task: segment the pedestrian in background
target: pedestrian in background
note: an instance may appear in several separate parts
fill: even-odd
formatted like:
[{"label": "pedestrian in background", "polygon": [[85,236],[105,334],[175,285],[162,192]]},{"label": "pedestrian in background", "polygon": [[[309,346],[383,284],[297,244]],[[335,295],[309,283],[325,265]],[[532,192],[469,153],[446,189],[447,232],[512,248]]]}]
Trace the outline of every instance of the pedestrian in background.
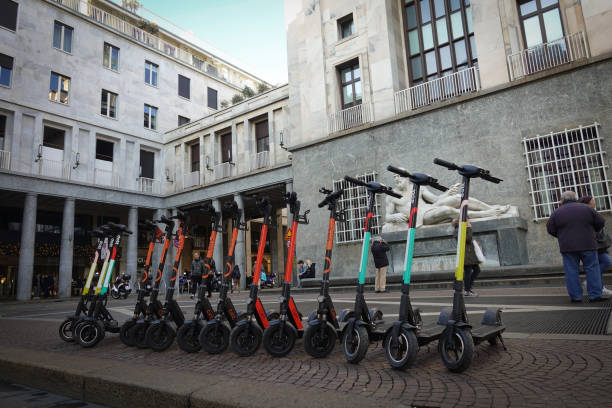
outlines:
[{"label": "pedestrian in background", "polygon": [[239,266],[236,263],[233,268],[231,274],[232,282],[231,293],[233,293],[235,287],[237,290],[239,294],[240,292],[240,279],[241,275]]},{"label": "pedestrian in background", "polygon": [[376,236],[372,245],[371,250],[376,270],[375,285],[375,292],[377,293],[386,292],[386,278],[387,268],[389,264],[388,258],[386,254],[390,249],[389,245],[386,242],[381,236]]},{"label": "pedestrian in background", "polygon": [[[612,290],[607,289],[603,283],[603,273],[609,268],[611,261],[607,251],[612,244],[612,238],[602,229],[596,233],[597,246],[599,267],[602,278],[602,295],[612,295]],[[588,195],[580,198],[579,202],[586,204],[595,209],[596,207],[596,203],[593,197]],[[586,279],[583,284],[586,289],[587,284]]]},{"label": "pedestrian in background", "polygon": [[[466,239],[464,261],[464,296],[473,297],[479,296],[478,294],[472,290],[473,285],[480,272],[479,260],[475,248],[474,244],[472,226],[468,218],[467,220]],[[458,234],[459,218],[455,218],[452,223],[455,228],[455,238]]]},{"label": "pedestrian in background", "polygon": [[301,280],[306,271],[306,267],[303,260],[299,260],[297,264],[297,270],[298,284],[298,288],[302,288],[302,284]]},{"label": "pedestrian in background", "polygon": [[571,302],[582,302],[583,289],[579,279],[579,265],[581,261],[587,277],[587,291],[588,297],[592,302],[605,300],[602,296],[602,288],[597,249],[596,232],[603,229],[605,222],[602,216],[591,207],[578,202],[576,193],[572,191],[564,191],[561,196],[560,205],[551,215],[547,223],[547,230],[549,234],[557,238],[560,250],[562,255],[566,281],[566,285]]},{"label": "pedestrian in background", "polygon": [[193,256],[193,259],[191,267],[191,299],[193,299],[195,294],[196,289],[202,282],[202,278],[204,270],[204,262],[200,259],[200,255],[197,251]]}]

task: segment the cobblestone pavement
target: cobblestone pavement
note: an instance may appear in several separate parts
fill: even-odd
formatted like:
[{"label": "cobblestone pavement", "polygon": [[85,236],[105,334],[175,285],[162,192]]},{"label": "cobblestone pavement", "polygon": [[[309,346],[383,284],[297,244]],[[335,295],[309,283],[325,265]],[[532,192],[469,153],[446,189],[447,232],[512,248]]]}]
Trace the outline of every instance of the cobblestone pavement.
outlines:
[{"label": "cobblestone pavement", "polygon": [[82,401],[32,388],[18,384],[14,384],[0,381],[0,405],[4,408],[105,408],[104,406],[92,404]]},{"label": "cobblestone pavement", "polygon": [[[63,309],[70,309],[71,303],[64,302],[45,307],[36,314],[36,304],[19,307],[0,307],[0,346],[20,347],[53,353],[102,358],[120,365],[135,363],[147,365],[162,373],[171,373],[175,370],[187,370],[195,375],[213,372],[236,378],[249,378],[261,384],[264,393],[266,383],[292,384],[303,387],[305,397],[313,390],[322,389],[371,398],[373,406],[378,401],[398,406],[496,406],[555,406],[584,407],[609,406],[612,384],[612,335],[589,336],[566,333],[562,337],[547,334],[547,329],[538,332],[537,327],[527,324],[531,331],[521,332],[520,327],[508,327],[507,352],[499,346],[480,345],[476,347],[474,360],[470,368],[463,374],[450,374],[442,365],[435,343],[421,348],[415,365],[406,372],[398,372],[389,367],[380,344],[371,345],[365,360],[358,365],[347,364],[338,345],[328,359],[313,359],[304,352],[300,340],[288,357],[278,359],[268,356],[262,348],[254,357],[240,359],[230,351],[220,355],[185,354],[175,345],[163,353],[128,348],[121,343],[117,335],[110,334],[94,349],[83,349],[73,344],[67,344],[58,339],[57,328]],[[482,290],[480,298],[469,300],[468,310],[481,310],[483,305],[493,303],[516,309],[512,313],[528,323],[535,318],[566,316],[580,320],[580,315],[570,315],[567,310],[589,312],[609,308],[609,303],[570,305],[563,288],[555,287],[535,288],[516,288]],[[424,291],[415,293],[414,303],[421,303],[426,315],[433,319],[442,304],[450,304],[450,297],[447,291]],[[389,317],[397,312],[399,297],[395,294],[376,295],[366,296],[373,300],[369,306],[379,306]],[[131,304],[129,300],[114,307],[120,322]],[[315,305],[311,300],[298,299],[298,305],[305,313]],[[190,300],[180,301],[185,310],[190,312]],[[336,298],[351,300],[351,294],[337,294]],[[541,339],[521,335],[539,334]],[[340,307],[349,307],[350,303],[343,303]],[[235,303],[240,304],[244,294]]]}]

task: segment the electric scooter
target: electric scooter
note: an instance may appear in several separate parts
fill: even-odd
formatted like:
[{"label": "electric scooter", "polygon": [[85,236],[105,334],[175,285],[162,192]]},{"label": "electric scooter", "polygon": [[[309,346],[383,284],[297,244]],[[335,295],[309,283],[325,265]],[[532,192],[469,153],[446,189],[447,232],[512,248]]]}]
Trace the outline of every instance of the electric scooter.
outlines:
[{"label": "electric scooter", "polygon": [[137,291],[137,300],[132,318],[128,319],[121,327],[120,333],[120,337],[123,343],[128,346],[136,346],[133,338],[129,336],[129,329],[135,325],[137,321],[145,316],[147,311],[147,303],[145,298],[150,294],[151,284],[150,268],[152,261],[152,257],[156,243],[162,242],[164,233],[154,222],[148,220],[143,223],[139,223],[139,227],[150,232],[149,246],[145,263],[143,270],[143,276],[139,283]]},{"label": "electric scooter", "polygon": [[[409,173],[404,169],[389,165],[386,169],[401,177],[408,178],[413,185],[408,226],[409,226],[406,247],[399,313],[399,320],[393,323],[391,331],[384,344],[386,357],[392,367],[398,369],[404,369],[410,366],[416,358],[419,347],[439,339],[445,327],[440,318],[437,323],[424,328],[419,310],[412,307],[409,294],[414,248],[419,196],[421,186],[428,186],[445,192],[447,188],[439,184],[437,179],[421,173]],[[441,318],[447,315],[443,311]]]},{"label": "electric scooter", "polygon": [[117,249],[120,244],[122,234],[132,234],[125,225],[110,223],[102,228],[103,231],[107,231],[114,237],[109,240],[108,250],[110,254],[106,268],[101,273],[92,304],[89,311],[94,311],[75,326],[75,338],[80,345],[85,348],[93,347],[103,339],[106,331],[114,333],[118,333],[120,329],[117,322],[106,308],[108,297],[109,284],[117,257]]},{"label": "electric scooter", "polygon": [[364,296],[365,276],[367,265],[368,255],[370,251],[371,225],[374,209],[376,194],[386,194],[398,198],[402,197],[389,187],[376,182],[364,182],[345,175],[344,180],[355,185],[365,187],[368,193],[368,210],[365,223],[357,290],[353,316],[349,318],[344,328],[342,341],[345,358],[350,363],[357,364],[364,358],[367,352],[370,340],[376,341],[385,339],[390,329],[384,322],[382,311],[375,309],[368,309]]},{"label": "electric scooter", "polygon": [[73,315],[69,315],[60,325],[59,330],[59,335],[61,339],[67,342],[74,342],[73,331],[73,326],[82,316],[86,315],[91,304],[94,293],[90,289],[99,264],[101,252],[103,247],[105,234],[100,229],[94,229],[89,234],[97,238],[97,243],[93,260],[90,267],[75,313]]},{"label": "electric scooter", "polygon": [[149,347],[146,340],[146,332],[150,324],[153,320],[162,316],[163,312],[163,304],[158,300],[159,293],[159,289],[166,261],[168,250],[173,237],[174,221],[166,216],[162,215],[159,220],[153,222],[163,223],[165,226],[163,246],[156,275],[151,292],[148,306],[145,314],[143,318],[137,320],[127,331],[127,336],[130,342],[140,348],[145,348]]},{"label": "electric scooter", "polygon": [[493,346],[499,340],[506,351],[502,336],[505,327],[501,320],[501,308],[490,308],[486,309],[481,326],[473,330],[469,322],[465,306],[463,292],[464,265],[466,242],[470,179],[479,178],[496,184],[501,183],[501,179],[491,176],[489,171],[472,165],[465,165],[461,166],[436,158],[433,162],[450,170],[456,170],[462,177],[461,201],[457,245],[457,254],[452,311],[447,322],[444,331],[439,340],[438,347],[443,363],[450,372],[463,372],[469,367],[473,358],[473,346],[487,340]]},{"label": "electric scooter", "polygon": [[[173,274],[166,292],[166,297],[161,317],[150,324],[145,334],[146,341],[149,347],[155,351],[162,351],[167,349],[172,343],[176,335],[176,331],[181,327],[185,320],[184,315],[178,303],[174,298],[175,284],[178,277],[182,253],[184,246],[184,241],[187,234],[187,228],[185,220],[185,215],[180,210],[176,210],[178,214],[170,218],[178,220],[178,227],[176,235],[178,241],[178,245],[172,270]],[[175,328],[169,323],[174,322]]]},{"label": "electric scooter", "polygon": [[322,188],[318,191],[326,195],[325,199],[317,205],[321,208],[327,205],[330,213],[327,237],[324,268],[321,283],[320,293],[317,299],[318,304],[317,309],[309,314],[308,323],[303,336],[304,348],[307,353],[313,357],[318,358],[322,358],[328,356],[332,351],[336,342],[342,334],[342,326],[343,320],[351,316],[349,309],[344,309],[341,313],[340,318],[338,318],[329,291],[330,282],[329,275],[331,269],[332,261],[331,262],[334,237],[335,225],[336,221],[345,222],[345,214],[343,210],[338,211],[337,207],[338,201],[343,193],[343,189],[338,190],[333,192],[325,188]]},{"label": "electric scooter", "polygon": [[[271,225],[271,221],[272,205],[267,197],[261,197],[257,199],[256,204],[263,218],[263,222],[259,239],[259,243],[252,284],[251,283],[249,297],[247,300],[247,310],[244,316],[236,325],[232,330],[230,334],[230,343],[234,352],[243,357],[252,355],[257,351],[261,344],[264,330],[269,326],[268,316],[258,295],[261,274],[261,270],[267,235],[268,230]],[[273,320],[271,312],[270,319]]]},{"label": "electric scooter", "polygon": [[224,268],[216,312],[213,318],[209,318],[213,313],[209,303],[207,303],[208,309],[203,313],[205,321],[199,334],[198,341],[202,348],[210,354],[217,354],[226,350],[229,344],[231,331],[242,317],[240,312],[236,312],[235,308],[228,294],[230,288],[232,283],[231,273],[235,262],[234,252],[238,236],[239,230],[246,230],[246,223],[241,222],[241,216],[242,210],[239,209],[236,201],[225,203],[225,209],[231,213],[232,221],[232,234],[230,243],[224,263]]},{"label": "electric scooter", "polygon": [[264,330],[263,339],[264,346],[268,353],[275,357],[282,357],[288,354],[294,347],[296,338],[301,338],[304,331],[301,314],[298,310],[294,300],[291,296],[291,283],[296,241],[298,229],[298,224],[308,224],[307,214],[311,211],[307,210],[303,215],[299,215],[300,209],[300,203],[295,192],[285,193],[285,201],[289,208],[292,215],[292,219],[290,244],[286,263],[284,280],[282,289],[282,293],[279,299],[280,307],[279,318],[270,322],[269,326]]}]

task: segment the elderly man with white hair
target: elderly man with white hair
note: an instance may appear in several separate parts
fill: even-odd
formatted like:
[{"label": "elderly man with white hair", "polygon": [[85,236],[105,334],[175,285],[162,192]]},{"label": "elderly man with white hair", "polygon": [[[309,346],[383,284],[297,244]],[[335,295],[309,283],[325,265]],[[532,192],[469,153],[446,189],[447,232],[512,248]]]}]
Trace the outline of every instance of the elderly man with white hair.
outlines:
[{"label": "elderly man with white hair", "polygon": [[581,261],[587,277],[587,294],[591,302],[606,300],[602,295],[602,285],[598,259],[596,233],[604,227],[605,221],[601,215],[590,206],[578,202],[576,193],[572,191],[566,191],[561,194],[560,206],[551,215],[547,223],[547,232],[557,238],[563,259],[567,290],[572,302],[582,302],[583,291],[579,279],[579,265]]}]

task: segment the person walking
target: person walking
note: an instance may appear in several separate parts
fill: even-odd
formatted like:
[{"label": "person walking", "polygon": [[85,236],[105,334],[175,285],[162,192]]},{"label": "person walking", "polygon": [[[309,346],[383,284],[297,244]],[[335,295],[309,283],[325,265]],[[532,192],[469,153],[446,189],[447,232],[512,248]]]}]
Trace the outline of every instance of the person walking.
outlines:
[{"label": "person walking", "polygon": [[196,253],[194,253],[190,274],[191,272],[191,294],[190,298],[193,299],[197,288],[202,282],[202,277],[204,270],[204,262],[200,259],[200,255],[197,251]]},{"label": "person walking", "polygon": [[375,292],[377,293],[386,292],[386,278],[387,268],[389,264],[388,258],[386,254],[390,249],[389,245],[386,242],[381,236],[376,236],[372,245],[371,250],[376,270],[375,287]]},{"label": "person walking", "polygon": [[[608,249],[612,244],[612,239],[603,229],[596,233],[597,246],[599,267],[602,278],[602,294],[607,296],[612,295],[612,290],[606,288],[603,282],[603,273],[610,267],[611,263],[610,257],[608,253]],[[593,197],[588,195],[580,198],[579,202],[586,204],[596,209],[596,203]],[[587,283],[586,279],[582,284],[586,287]]]},{"label": "person walking", "polygon": [[583,291],[579,278],[579,265],[581,261],[587,277],[587,295],[591,302],[607,300],[602,297],[602,284],[597,251],[596,232],[603,229],[605,222],[602,216],[590,206],[578,202],[576,193],[572,191],[564,191],[561,196],[560,205],[551,215],[547,223],[547,232],[557,238],[563,261],[567,290],[572,303],[582,302]]},{"label": "person walking", "polygon": [[[468,218],[467,222],[466,235],[466,241],[464,263],[464,296],[471,297],[475,297],[479,295],[472,290],[473,284],[480,272],[479,260],[476,254],[473,237],[472,226]],[[453,225],[455,228],[455,237],[458,237],[458,229],[459,221],[457,217],[453,221]]]},{"label": "person walking", "polygon": [[236,263],[233,268],[231,274],[232,282],[231,293],[233,293],[235,287],[237,290],[239,294],[240,292],[240,279],[241,275],[239,266]]},{"label": "person walking", "polygon": [[304,275],[306,272],[306,267],[303,260],[299,260],[297,264],[297,268],[298,288],[302,288],[302,284],[301,280]]}]

